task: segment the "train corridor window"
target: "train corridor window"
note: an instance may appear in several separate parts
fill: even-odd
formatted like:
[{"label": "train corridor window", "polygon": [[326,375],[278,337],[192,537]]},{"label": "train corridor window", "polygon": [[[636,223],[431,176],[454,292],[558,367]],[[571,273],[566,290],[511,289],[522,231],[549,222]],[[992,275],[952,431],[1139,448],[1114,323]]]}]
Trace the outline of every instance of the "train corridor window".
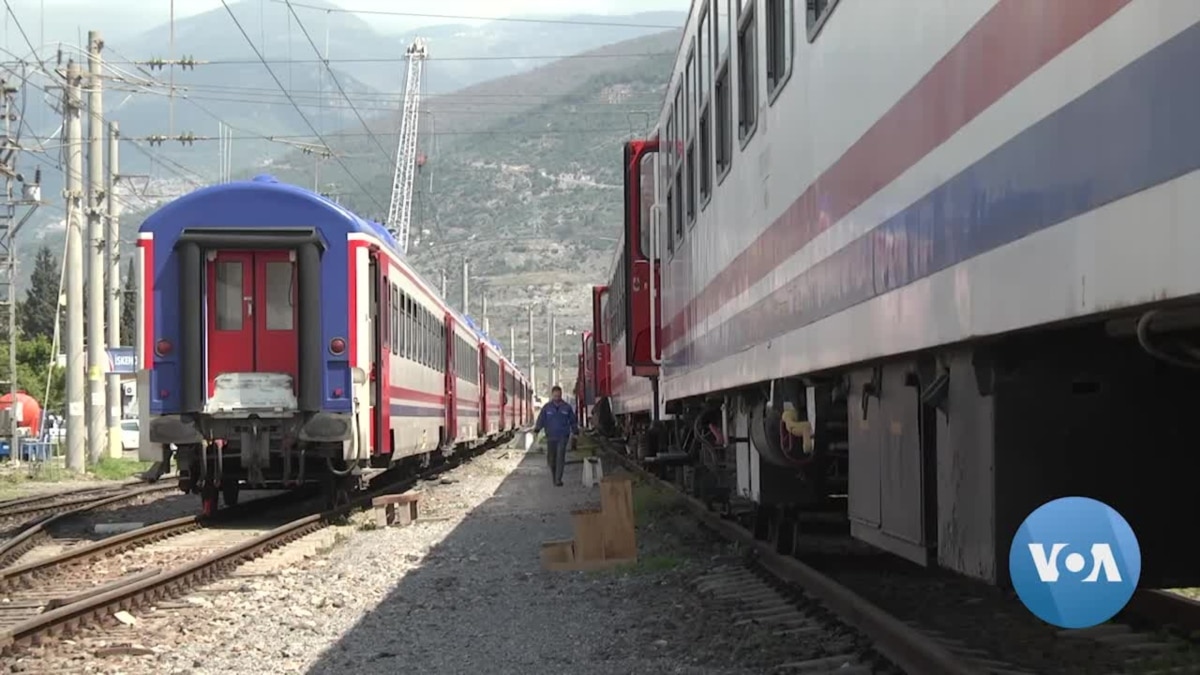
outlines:
[{"label": "train corridor window", "polygon": [[294,330],[294,316],[293,295],[294,287],[293,262],[280,262],[266,262],[265,267],[265,292],[266,310],[265,322],[267,330]]},{"label": "train corridor window", "polygon": [[730,45],[730,16],[731,0],[716,0],[716,16],[715,20],[716,44],[716,64],[718,64],[727,57]]},{"label": "train corridor window", "polygon": [[808,37],[808,41],[812,42],[825,24],[838,2],[838,0],[806,0],[806,21]]},{"label": "train corridor window", "polygon": [[243,276],[244,272],[242,261],[218,261],[215,265],[216,279],[215,318],[216,330],[238,331],[242,329],[244,312],[243,305]]},{"label": "train corridor window", "polygon": [[391,353],[396,354],[400,353],[400,343],[403,339],[403,335],[400,334],[400,314],[397,310],[400,305],[396,292],[396,287],[395,283],[391,283],[391,292],[389,296],[389,303],[391,303],[391,315],[388,319],[388,322],[391,326]]},{"label": "train corridor window", "polygon": [[711,112],[710,84],[713,72],[712,34],[707,8],[702,19],[699,38],[700,48],[700,66],[698,70],[698,84],[700,104],[698,119],[698,164],[699,200],[702,208],[706,205],[711,195]]},{"label": "train corridor window", "polygon": [[674,252],[675,248],[675,232],[674,230],[677,220],[675,216],[675,187],[673,184],[667,191],[666,201],[668,218],[669,224],[667,230],[667,249],[669,254]]},{"label": "train corridor window", "polygon": [[738,71],[737,75],[739,123],[739,139],[744,143],[752,136],[756,128],[757,118],[757,65],[756,28],[753,5],[749,5],[740,23],[738,34],[738,50],[737,55]]},{"label": "train corridor window", "polygon": [[686,199],[686,185],[683,179],[682,161],[675,174],[675,184],[677,191],[675,209],[675,242],[676,248],[682,240],[683,236],[683,204]]},{"label": "train corridor window", "polygon": [[732,100],[730,88],[730,75],[729,64],[725,63],[718,75],[715,86],[715,161],[718,178],[722,177],[731,165],[732,157]]},{"label": "train corridor window", "polygon": [[772,101],[789,76],[794,48],[794,23],[793,0],[766,0],[765,26],[766,30],[766,71],[768,96]]},{"label": "train corridor window", "polygon": [[686,208],[687,221],[690,226],[695,220],[697,205],[696,175],[697,170],[695,141],[688,145],[686,154],[687,170],[686,180],[687,182],[687,192],[688,196]]}]

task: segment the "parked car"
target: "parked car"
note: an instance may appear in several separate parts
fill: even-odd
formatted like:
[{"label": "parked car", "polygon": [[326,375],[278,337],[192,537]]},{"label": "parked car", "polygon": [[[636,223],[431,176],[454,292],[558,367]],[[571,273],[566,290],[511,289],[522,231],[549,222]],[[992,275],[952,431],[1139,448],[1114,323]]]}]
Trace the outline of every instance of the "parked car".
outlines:
[{"label": "parked car", "polygon": [[138,419],[123,419],[120,423],[120,433],[123,452],[136,451],[139,447],[140,427]]}]

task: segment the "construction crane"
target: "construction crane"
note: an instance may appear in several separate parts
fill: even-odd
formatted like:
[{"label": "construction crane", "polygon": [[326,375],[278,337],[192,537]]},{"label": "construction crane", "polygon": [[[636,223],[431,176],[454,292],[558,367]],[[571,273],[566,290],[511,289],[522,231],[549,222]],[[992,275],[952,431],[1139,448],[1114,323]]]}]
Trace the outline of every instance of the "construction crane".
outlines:
[{"label": "construction crane", "polygon": [[424,62],[428,54],[424,39],[417,37],[407,50],[406,57],[408,64],[393,185],[387,221],[388,227],[404,252],[408,251],[414,185],[417,166],[417,146],[421,84]]}]

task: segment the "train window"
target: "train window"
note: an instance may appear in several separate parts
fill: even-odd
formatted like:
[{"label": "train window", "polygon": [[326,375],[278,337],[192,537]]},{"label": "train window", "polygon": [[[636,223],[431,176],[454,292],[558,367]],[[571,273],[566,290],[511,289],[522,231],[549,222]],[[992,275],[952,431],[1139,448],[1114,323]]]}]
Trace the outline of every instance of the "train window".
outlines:
[{"label": "train window", "polygon": [[727,57],[730,44],[730,4],[732,0],[716,0],[716,17],[715,21],[716,41],[716,54],[718,62]]},{"label": "train window", "polygon": [[683,170],[682,165],[677,169],[675,177],[675,183],[677,190],[675,208],[675,227],[674,232],[675,244],[676,248],[682,240],[683,234],[683,203],[686,199],[686,186],[683,179]]},{"label": "train window", "polygon": [[234,331],[242,329],[244,312],[243,305],[244,290],[243,281],[243,263],[239,261],[217,261],[215,265],[216,278],[215,317],[216,329]]},{"label": "train window", "polygon": [[737,55],[738,69],[737,76],[738,82],[739,138],[744,144],[752,137],[757,125],[757,66],[756,27],[753,7],[749,7],[740,22],[738,37],[738,51]]},{"label": "train window", "polygon": [[768,99],[772,102],[790,75],[794,48],[794,0],[766,0],[765,12],[766,44],[766,67]]},{"label": "train window", "polygon": [[675,242],[674,230],[676,221],[675,212],[675,186],[673,185],[667,190],[666,203],[666,208],[668,216],[669,225],[667,228],[667,249],[669,254],[674,252]]},{"label": "train window", "polygon": [[697,207],[697,201],[696,178],[697,170],[695,141],[688,144],[686,155],[687,169],[686,179],[687,183],[687,200],[686,209],[687,221],[689,225],[694,224]]},{"label": "train window", "polygon": [[701,115],[700,122],[699,156],[698,165],[699,170],[700,196],[702,206],[707,205],[711,195],[712,181],[711,160],[712,162],[711,143],[710,107],[706,105]]},{"label": "train window", "polygon": [[838,0],[806,0],[806,20],[808,36],[808,41],[812,42],[825,24],[838,2]]},{"label": "train window", "polygon": [[711,61],[711,27],[709,15],[710,8],[706,7],[702,12],[702,17],[700,23],[699,33],[697,37],[699,45],[699,67],[697,71],[698,87],[697,100],[702,104],[708,98],[712,72]]},{"label": "train window", "polygon": [[402,356],[407,359],[412,360],[414,352],[415,336],[413,329],[414,318],[411,299],[407,294],[402,292],[402,296],[404,320],[404,351]]},{"label": "train window", "polygon": [[652,232],[651,221],[656,195],[656,159],[659,153],[647,153],[642,155],[639,168],[640,172],[639,220],[639,244],[642,254],[648,258],[651,254],[651,246],[650,237]]},{"label": "train window", "polygon": [[377,305],[376,320],[379,326],[379,332],[381,336],[381,347],[384,352],[390,348],[391,339],[390,328],[388,322],[390,318],[390,286],[385,280]]},{"label": "train window", "polygon": [[694,119],[696,108],[695,98],[696,94],[695,83],[695,54],[693,49],[687,60],[684,84],[685,119],[686,131],[685,138],[689,140],[693,137],[694,133],[695,123]]},{"label": "train window", "polygon": [[730,67],[727,61],[718,73],[715,86],[715,162],[718,176],[718,180],[722,179],[730,167],[732,159],[732,100],[730,84]]},{"label": "train window", "polygon": [[293,296],[294,286],[293,263],[289,261],[278,261],[265,263],[265,286],[264,291],[266,307],[265,325],[267,330],[294,330],[294,309]]}]

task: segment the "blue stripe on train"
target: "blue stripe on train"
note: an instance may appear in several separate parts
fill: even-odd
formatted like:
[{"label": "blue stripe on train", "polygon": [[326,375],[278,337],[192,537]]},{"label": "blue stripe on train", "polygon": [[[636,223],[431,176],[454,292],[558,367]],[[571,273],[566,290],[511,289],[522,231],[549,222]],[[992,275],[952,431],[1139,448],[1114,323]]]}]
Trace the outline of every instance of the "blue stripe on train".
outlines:
[{"label": "blue stripe on train", "polygon": [[714,362],[833,315],[878,296],[1122,198],[1199,169],[1200,158],[1200,81],[1194,66],[1200,62],[1200,24],[1196,24],[1147,53],[1089,91],[1028,128],[880,225],[672,355],[667,365],[686,370]]}]

